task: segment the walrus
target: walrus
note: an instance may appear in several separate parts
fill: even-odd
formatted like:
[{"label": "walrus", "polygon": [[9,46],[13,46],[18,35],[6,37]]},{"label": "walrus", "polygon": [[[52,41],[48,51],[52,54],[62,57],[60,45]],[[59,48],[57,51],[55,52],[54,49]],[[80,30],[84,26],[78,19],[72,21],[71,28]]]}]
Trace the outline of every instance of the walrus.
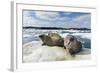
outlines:
[{"label": "walrus", "polygon": [[43,35],[39,35],[39,38],[42,40],[43,44],[42,45],[55,46],[63,47],[64,45],[64,40],[63,39],[59,34],[55,33],[48,33],[48,35],[42,34]]},{"label": "walrus", "polygon": [[70,54],[73,55],[77,54],[78,53],[82,50],[82,43],[81,42],[77,40],[77,38],[72,35],[68,35],[68,36],[64,38],[64,48],[68,49]]}]

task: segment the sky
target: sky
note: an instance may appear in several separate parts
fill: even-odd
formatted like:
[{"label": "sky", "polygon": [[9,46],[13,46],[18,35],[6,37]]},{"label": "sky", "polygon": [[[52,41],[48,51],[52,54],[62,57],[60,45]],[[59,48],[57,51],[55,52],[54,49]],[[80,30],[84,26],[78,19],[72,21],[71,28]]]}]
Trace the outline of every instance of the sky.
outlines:
[{"label": "sky", "polygon": [[23,10],[23,25],[24,27],[27,26],[42,27],[55,27],[70,28],[91,28],[91,13],[77,12],[71,12],[57,11],[41,11],[27,10]]}]

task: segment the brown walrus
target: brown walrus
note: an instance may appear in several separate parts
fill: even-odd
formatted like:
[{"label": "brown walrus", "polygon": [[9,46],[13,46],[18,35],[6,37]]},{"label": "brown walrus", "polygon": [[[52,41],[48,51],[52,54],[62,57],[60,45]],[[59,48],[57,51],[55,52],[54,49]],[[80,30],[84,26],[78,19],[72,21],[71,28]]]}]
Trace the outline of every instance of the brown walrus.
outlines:
[{"label": "brown walrus", "polygon": [[64,42],[63,39],[59,34],[55,33],[50,33],[47,35],[43,34],[39,36],[43,43],[42,45],[55,46],[63,47],[64,46]]},{"label": "brown walrus", "polygon": [[72,55],[74,55],[82,50],[82,43],[81,42],[77,40],[77,38],[71,35],[68,35],[68,36],[64,38],[64,47],[70,51],[68,52]]}]

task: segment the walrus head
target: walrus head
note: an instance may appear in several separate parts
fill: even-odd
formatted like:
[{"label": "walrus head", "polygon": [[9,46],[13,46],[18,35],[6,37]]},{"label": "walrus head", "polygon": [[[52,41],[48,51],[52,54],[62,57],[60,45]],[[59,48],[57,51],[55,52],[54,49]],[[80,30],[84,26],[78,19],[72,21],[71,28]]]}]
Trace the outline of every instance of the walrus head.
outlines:
[{"label": "walrus head", "polygon": [[39,38],[42,39],[44,35],[42,34],[43,35],[39,35]]},{"label": "walrus head", "polygon": [[39,36],[39,37],[43,42],[44,40],[47,36],[44,34],[40,35]]},{"label": "walrus head", "polygon": [[65,39],[64,37],[64,47],[67,48],[68,48],[69,52],[71,55],[75,55],[77,53],[81,51],[82,47],[82,43],[79,41],[78,41],[76,37],[72,35],[68,35],[68,37],[67,35]]},{"label": "walrus head", "polygon": [[67,35],[66,39],[65,37],[64,40],[64,46],[68,45],[75,40],[75,37],[71,35]]}]

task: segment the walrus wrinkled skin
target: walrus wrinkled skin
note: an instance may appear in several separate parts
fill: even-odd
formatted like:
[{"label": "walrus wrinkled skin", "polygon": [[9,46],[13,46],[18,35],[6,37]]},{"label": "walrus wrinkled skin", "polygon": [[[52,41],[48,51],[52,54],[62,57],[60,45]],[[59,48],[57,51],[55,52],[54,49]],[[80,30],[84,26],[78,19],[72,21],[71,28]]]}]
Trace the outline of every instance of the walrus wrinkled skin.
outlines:
[{"label": "walrus wrinkled skin", "polygon": [[55,46],[63,47],[64,45],[64,41],[62,37],[61,39],[61,36],[59,34],[55,33],[49,33],[48,35],[42,34],[43,35],[39,35],[39,38],[42,40],[43,44],[42,45]]},{"label": "walrus wrinkled skin", "polygon": [[75,54],[80,52],[82,49],[82,43],[81,42],[77,40],[77,38],[71,35],[68,35],[68,36],[64,38],[64,47],[70,51],[68,52],[72,55],[76,55]]}]

